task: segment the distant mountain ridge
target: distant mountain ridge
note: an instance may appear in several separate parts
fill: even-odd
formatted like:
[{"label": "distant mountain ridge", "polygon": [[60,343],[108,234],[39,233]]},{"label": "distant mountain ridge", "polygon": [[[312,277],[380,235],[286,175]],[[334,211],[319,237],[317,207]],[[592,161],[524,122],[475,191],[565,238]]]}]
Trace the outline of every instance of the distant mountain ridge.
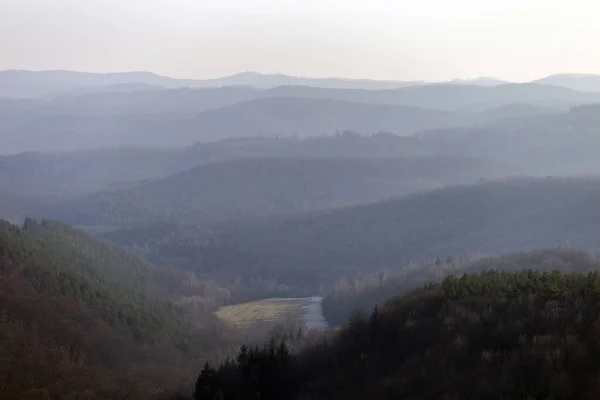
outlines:
[{"label": "distant mountain ridge", "polygon": [[[105,91],[124,91],[124,87],[119,88],[118,85],[147,85],[162,88],[203,88],[229,86],[252,87],[260,89],[271,89],[281,86],[302,86],[329,89],[352,89],[375,90],[397,89],[412,86],[449,84],[454,85],[468,85],[493,87],[514,82],[488,77],[481,77],[470,79],[454,79],[447,81],[419,81],[385,80],[330,77],[307,77],[291,76],[279,73],[267,74],[251,71],[241,72],[228,76],[206,79],[184,79],[168,77],[145,71],[106,73],[96,73],[61,70],[35,71],[25,70],[0,70],[0,97],[19,98],[34,98],[73,90],[81,92],[97,92],[99,87],[109,87]],[[556,74],[529,82],[564,87],[579,91],[592,92],[600,91],[600,75],[586,74]]]},{"label": "distant mountain ridge", "polygon": [[140,83],[168,88],[192,86],[197,82],[193,80],[168,78],[149,72],[96,73],[76,72],[60,70],[46,71],[7,70],[0,72],[0,97],[27,98],[33,98],[76,89],[83,87],[98,87],[125,84]]},{"label": "distant mountain ridge", "polygon": [[176,79],[148,72],[90,73],[59,70],[48,71],[6,70],[0,72],[0,97],[19,98],[32,98],[76,90],[88,89],[93,92],[99,87],[127,84],[143,84],[167,88],[180,88],[187,87],[192,88],[234,86],[249,86],[262,89],[268,89],[280,86],[293,85],[330,88],[363,89],[385,89],[398,88],[417,84],[421,82],[393,81],[384,81],[364,79],[326,78],[312,78],[294,77],[281,74],[263,74],[255,72],[244,72],[224,77],[209,79]]},{"label": "distant mountain ridge", "polygon": [[[0,152],[13,153],[28,151],[65,151],[120,146],[135,146],[143,143],[145,147],[190,145],[196,142],[204,142],[230,138],[292,136],[304,137],[330,135],[339,130],[351,130],[364,133],[374,133],[380,131],[390,131],[403,135],[410,135],[420,130],[462,125],[462,115],[457,113],[398,105],[374,104],[323,98],[291,97],[274,98],[259,98],[197,113],[170,112],[111,114],[90,115],[85,113],[69,114],[67,109],[64,113],[41,111],[39,113],[24,111],[22,117],[24,122],[13,122],[4,130],[0,129],[0,136],[5,143]],[[3,123],[8,123],[16,114],[12,112]]]},{"label": "distant mountain ridge", "polygon": [[[97,92],[99,87],[113,87],[118,90],[117,85],[148,85],[163,88],[178,88],[187,87],[191,88],[233,86],[249,86],[261,89],[270,89],[280,86],[303,86],[333,89],[361,89],[378,90],[391,89],[426,84],[438,84],[444,82],[438,82],[383,80],[328,77],[319,78],[299,77],[280,74],[264,74],[251,71],[238,73],[233,75],[208,79],[181,79],[168,77],[145,71],[109,73],[94,73],[59,70],[39,71],[17,70],[0,71],[0,97],[21,98],[32,98],[70,91],[91,92]],[[481,78],[463,80],[458,79],[447,82],[454,84],[469,84],[485,86],[494,86],[508,82],[492,78]]]},{"label": "distant mountain ridge", "polygon": [[544,84],[566,87],[575,90],[587,92],[600,92],[600,75],[594,74],[557,74],[539,79],[533,82]]}]

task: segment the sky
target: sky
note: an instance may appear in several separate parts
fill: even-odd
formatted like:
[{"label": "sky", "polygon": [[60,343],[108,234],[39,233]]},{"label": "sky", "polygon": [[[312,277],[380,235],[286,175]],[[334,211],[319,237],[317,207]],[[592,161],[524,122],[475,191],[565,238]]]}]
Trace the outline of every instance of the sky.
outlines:
[{"label": "sky", "polygon": [[0,69],[24,69],[35,70],[62,69],[93,72],[146,71],[179,78],[213,78],[248,71],[310,77],[330,77],[433,81],[490,76],[513,81],[528,81],[555,73],[600,73],[600,23],[600,2],[593,0],[229,0],[0,0]]}]

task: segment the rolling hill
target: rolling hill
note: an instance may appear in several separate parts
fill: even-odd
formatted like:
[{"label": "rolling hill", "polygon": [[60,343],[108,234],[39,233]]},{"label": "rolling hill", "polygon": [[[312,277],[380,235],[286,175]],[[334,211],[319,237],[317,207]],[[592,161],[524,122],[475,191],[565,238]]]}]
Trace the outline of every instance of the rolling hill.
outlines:
[{"label": "rolling hill", "polygon": [[150,236],[144,229],[107,233],[106,238],[128,247],[147,248],[147,257],[173,261],[176,265],[201,271],[193,263],[201,263],[223,274],[234,273],[246,278],[262,276],[276,282],[315,293],[321,286],[341,277],[377,272],[414,262],[479,253],[497,254],[560,246],[579,248],[599,252],[600,247],[596,239],[600,233],[600,183],[597,179],[545,178],[541,179],[514,179],[445,188],[379,203],[326,211],[199,226],[169,228],[167,236],[160,234],[161,227]]},{"label": "rolling hill", "polygon": [[[562,398],[595,399],[599,390],[596,360],[599,351],[597,342],[600,283],[597,260],[574,266],[578,273],[560,273],[564,265],[560,259],[549,258],[546,266],[558,270],[544,273],[524,269],[513,272],[492,271],[447,278],[440,283],[416,287],[407,293],[393,296],[372,311],[354,313],[349,322],[333,334],[320,337],[298,354],[290,354],[286,345],[273,341],[262,348],[243,346],[235,358],[216,367],[206,364],[199,373],[194,393],[196,398],[246,399],[251,394],[264,400],[293,399],[423,399],[479,399]],[[524,263],[529,265],[544,257],[520,255]],[[576,257],[568,262],[580,261]]]},{"label": "rolling hill", "polygon": [[[421,84],[425,82],[416,82],[385,80],[330,78],[311,78],[290,76],[282,74],[265,74],[249,71],[219,78],[205,79],[179,79],[162,76],[149,72],[92,73],[69,71],[43,71],[8,70],[0,72],[0,97],[26,98],[54,95],[58,93],[78,92],[111,91],[111,86],[128,85],[149,85],[162,88],[244,86],[265,89],[289,85],[338,89],[390,89]],[[453,84],[475,84],[485,86],[494,86],[503,82],[487,78],[481,78],[472,80],[460,81],[452,81]],[[127,89],[121,87],[112,89],[133,91],[140,87],[133,86]]]},{"label": "rolling hill", "polygon": [[298,98],[266,98],[241,103],[196,114],[177,113],[89,115],[83,114],[50,114],[0,131],[4,144],[2,151],[9,153],[28,151],[68,151],[106,147],[125,146],[179,146],[222,139],[258,136],[268,137],[297,135],[303,137],[332,134],[337,130],[354,130],[365,133],[374,133],[380,131],[392,131],[407,136],[419,130],[461,125],[466,121],[462,115],[444,111],[430,110],[403,106],[377,105],[322,99]]},{"label": "rolling hill", "polygon": [[478,154],[483,157],[499,160],[516,165],[532,174],[552,175],[589,174],[600,174],[600,163],[596,154],[600,146],[600,106],[592,104],[574,107],[569,111],[501,120],[475,127],[452,129],[442,129],[437,131],[421,132],[417,135],[421,139],[421,145],[433,152],[468,155]]},{"label": "rolling hill", "polygon": [[443,83],[437,84],[412,86],[390,90],[357,90],[345,89],[335,90],[331,89],[289,86],[278,87],[266,92],[268,96],[303,97],[333,99],[366,103],[401,105],[443,110],[456,110],[468,107],[478,107],[483,110],[509,104],[520,103],[526,103],[541,106],[566,106],[600,101],[600,93],[591,93],[581,92],[562,87],[535,83],[513,84],[506,84],[490,87],[474,85],[465,85]]},{"label": "rolling hill", "polygon": [[[189,310],[174,304],[175,298],[186,292],[190,295],[199,293],[190,283],[190,276],[174,270],[156,268],[115,247],[94,239],[82,232],[60,222],[27,220],[22,227],[0,220],[0,351],[0,385],[3,399],[44,398],[76,398],[83,394],[90,399],[116,398],[126,392],[134,398],[163,398],[186,379],[186,357],[207,357],[220,347],[217,341],[209,333],[220,330],[218,321],[208,313],[194,314],[195,322],[190,324]],[[197,328],[201,322],[206,328]]]},{"label": "rolling hill", "polygon": [[482,178],[493,178],[510,173],[510,167],[472,158],[436,156],[430,156],[381,159],[339,158],[321,158],[313,157],[291,158],[270,157],[245,159],[205,165],[162,179],[133,185],[129,188],[110,190],[91,194],[83,198],[65,202],[41,211],[42,216],[60,219],[78,225],[135,225],[166,221],[217,221],[323,209],[378,201],[387,198],[455,184],[474,182]]},{"label": "rolling hill", "polygon": [[496,271],[514,273],[524,269],[547,273],[557,270],[563,273],[586,273],[600,270],[600,259],[597,255],[567,248],[553,248],[499,256],[472,255],[458,258],[449,257],[445,259],[439,258],[420,264],[404,265],[381,274],[370,275],[356,279],[343,278],[335,282],[323,298],[322,304],[324,316],[331,326],[340,326],[348,322],[349,317],[357,310],[369,312],[376,306],[383,303],[389,298],[406,294],[415,288],[431,283],[438,283],[451,276],[460,276],[464,274],[479,274],[489,271]]},{"label": "rolling hill", "polygon": [[181,87],[193,85],[194,80],[182,80],[165,77],[148,72],[97,73],[90,73],[58,70],[48,71],[6,70],[0,72],[0,97],[27,98],[33,98],[83,87],[96,87],[123,84],[142,83],[163,87]]},{"label": "rolling hill", "polygon": [[259,89],[248,87],[222,87],[218,88],[143,90],[91,93],[29,101],[5,99],[0,102],[0,136],[4,144],[0,151],[6,154],[27,151],[64,151],[112,146],[167,146],[188,145],[198,141],[254,136],[316,136],[346,129],[367,133],[390,131],[405,135],[419,131],[446,127],[482,125],[507,117],[534,115],[545,109],[563,110],[575,105],[600,102],[600,94],[580,92],[562,87],[533,84],[504,84],[490,87],[462,84],[442,84],[420,85],[388,90],[334,89],[299,86],[281,86],[271,89]]},{"label": "rolling hill", "polygon": [[537,83],[560,86],[584,92],[600,92],[600,75],[588,74],[556,74],[534,81]]}]

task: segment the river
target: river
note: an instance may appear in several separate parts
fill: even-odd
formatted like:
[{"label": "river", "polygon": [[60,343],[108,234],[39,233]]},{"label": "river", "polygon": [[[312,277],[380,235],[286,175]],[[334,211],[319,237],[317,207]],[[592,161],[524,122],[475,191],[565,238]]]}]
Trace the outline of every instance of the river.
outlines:
[{"label": "river", "polygon": [[263,300],[266,302],[287,302],[302,303],[303,313],[302,321],[308,330],[325,330],[329,329],[329,326],[323,315],[322,306],[322,297],[317,296],[302,298],[271,298]]}]

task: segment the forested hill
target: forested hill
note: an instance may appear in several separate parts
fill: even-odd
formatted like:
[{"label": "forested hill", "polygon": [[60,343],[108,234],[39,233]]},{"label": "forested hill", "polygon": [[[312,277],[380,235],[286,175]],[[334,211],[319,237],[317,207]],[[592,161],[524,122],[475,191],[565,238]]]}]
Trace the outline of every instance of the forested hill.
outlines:
[{"label": "forested hill", "polygon": [[494,270],[506,272],[516,272],[522,269],[527,269],[543,272],[549,272],[556,268],[565,273],[586,273],[592,271],[600,270],[600,258],[596,255],[577,250],[562,248],[555,248],[500,256],[491,256],[473,255],[457,258],[449,257],[445,259],[437,258],[425,263],[400,266],[378,274],[374,274],[352,279],[344,278],[335,282],[328,291],[324,298],[322,303],[324,315],[330,326],[340,326],[346,323],[353,312],[357,310],[369,312],[378,304],[383,303],[389,298],[405,294],[415,288],[428,283],[440,282],[448,276],[466,273],[481,273],[485,271]]},{"label": "forested hill", "polygon": [[187,322],[184,310],[170,302],[171,295],[181,289],[184,276],[174,271],[157,269],[114,247],[97,240],[63,223],[28,219],[22,228],[0,220],[0,344],[0,390],[2,399],[75,399],[84,394],[86,399],[116,398],[126,392],[135,398],[149,399],[170,390],[175,390],[176,382],[186,377],[186,355],[202,358],[218,347],[218,324],[208,328],[215,332],[211,337],[206,330],[193,329]]},{"label": "forested hill", "polygon": [[63,203],[42,211],[42,215],[80,225],[118,225],[145,224],[162,221],[216,221],[323,209],[371,202],[448,185],[475,182],[479,179],[498,177],[512,170],[507,165],[470,157],[437,155],[390,158],[290,157],[268,157],[243,159],[200,166],[176,175],[122,189],[108,190]]},{"label": "forested hill", "polygon": [[207,364],[198,377],[195,394],[197,399],[217,398],[231,400],[254,398],[269,399],[484,399],[596,399],[600,395],[599,368],[597,360],[600,355],[598,314],[600,310],[600,274],[596,271],[585,274],[562,274],[557,271],[543,273],[524,270],[516,272],[490,272],[446,278],[443,282],[415,289],[403,296],[393,298],[371,312],[355,314],[347,325],[327,339],[319,341],[299,355],[291,356],[284,347],[275,343],[262,349],[242,348],[237,358],[215,368]]},{"label": "forested hill", "polygon": [[[366,273],[375,273],[407,264],[412,261],[417,263],[441,257],[467,255],[473,253],[501,254],[560,246],[596,251],[600,249],[597,238],[600,233],[600,182],[596,179],[554,178],[532,179],[513,179],[446,188],[378,203],[326,211],[188,227],[168,228],[168,232],[145,233],[144,229],[109,233],[104,237],[117,243],[139,249],[150,248],[150,259],[170,260],[176,265],[196,270],[200,264],[223,276],[236,275],[254,282],[263,279],[294,287],[303,287],[314,294],[322,285],[344,277],[352,277]],[[163,228],[150,226],[150,231]]]},{"label": "forested hill", "polygon": [[167,334],[177,322],[177,313],[167,301],[168,293],[157,283],[161,278],[160,271],[121,250],[99,241],[93,239],[84,233],[60,222],[48,221],[38,222],[29,218],[22,229],[3,222],[1,234],[3,248],[11,263],[26,265],[33,284],[41,291],[47,290],[80,298],[92,308],[97,309],[104,320],[111,323],[123,323],[133,330],[139,339],[159,339],[161,335]]}]

